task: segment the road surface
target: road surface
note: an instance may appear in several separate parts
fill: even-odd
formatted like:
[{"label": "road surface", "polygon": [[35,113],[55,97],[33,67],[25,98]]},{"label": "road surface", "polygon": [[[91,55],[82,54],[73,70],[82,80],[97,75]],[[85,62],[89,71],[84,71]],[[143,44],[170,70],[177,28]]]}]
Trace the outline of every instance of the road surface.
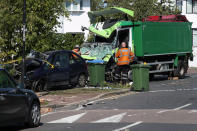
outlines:
[{"label": "road surface", "polygon": [[59,109],[54,112],[46,114],[42,116],[42,123],[41,127],[29,129],[21,127],[10,127],[9,129],[17,130],[32,131],[197,131],[197,85],[196,87],[197,79],[197,75],[192,75],[181,80],[167,80],[162,78],[157,80],[151,81],[150,86],[151,87],[149,92],[138,92],[134,94],[120,97],[116,99],[101,100],[93,102],[87,106],[63,108]]}]

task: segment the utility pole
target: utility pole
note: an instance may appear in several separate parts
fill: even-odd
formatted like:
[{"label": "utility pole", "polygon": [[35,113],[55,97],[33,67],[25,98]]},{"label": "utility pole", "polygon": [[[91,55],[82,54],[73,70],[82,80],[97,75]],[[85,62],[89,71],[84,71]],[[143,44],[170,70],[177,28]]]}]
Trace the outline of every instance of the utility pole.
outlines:
[{"label": "utility pole", "polygon": [[23,39],[22,54],[22,72],[21,83],[24,89],[25,85],[25,49],[26,35],[26,0],[24,0],[23,3]]}]

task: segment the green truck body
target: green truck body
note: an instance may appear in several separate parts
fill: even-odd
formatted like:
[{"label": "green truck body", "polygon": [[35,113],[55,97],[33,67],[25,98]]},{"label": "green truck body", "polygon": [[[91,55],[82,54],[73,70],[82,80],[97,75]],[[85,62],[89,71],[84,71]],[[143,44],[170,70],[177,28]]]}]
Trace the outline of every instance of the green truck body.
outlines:
[{"label": "green truck body", "polygon": [[177,54],[181,54],[192,53],[192,31],[191,27],[192,23],[188,22],[135,22],[133,28],[132,28],[134,51],[136,56],[138,57],[151,56],[158,55]]},{"label": "green truck body", "polygon": [[[110,24],[109,20],[104,23],[102,28],[98,25],[103,23],[94,23],[90,26],[89,31],[95,34],[95,38],[93,43],[84,44],[81,49],[82,53],[82,57],[89,60],[103,60],[107,63],[106,68],[106,75],[109,79],[113,77],[113,72],[115,68],[116,63],[116,59],[114,55],[119,47],[121,42],[127,42],[130,49],[134,52],[136,59],[132,64],[141,64],[146,63],[151,67],[149,72],[151,75],[156,74],[166,74],[172,76],[177,76],[183,79],[188,69],[188,64],[189,58],[191,61],[193,56],[192,51],[192,28],[191,30],[192,23],[188,22],[155,22],[151,21],[139,22],[134,22],[126,20],[122,20],[114,21],[113,18]],[[96,17],[113,13],[122,12],[130,16],[134,16],[134,12],[126,10],[119,8],[111,8],[98,12],[89,12],[90,19],[95,22]],[[106,29],[106,23],[110,25]]]}]

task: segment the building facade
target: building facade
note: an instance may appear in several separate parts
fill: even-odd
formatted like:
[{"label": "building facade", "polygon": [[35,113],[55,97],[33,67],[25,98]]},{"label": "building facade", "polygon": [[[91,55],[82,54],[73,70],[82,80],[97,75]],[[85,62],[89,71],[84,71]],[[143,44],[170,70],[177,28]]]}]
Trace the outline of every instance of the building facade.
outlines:
[{"label": "building facade", "polygon": [[192,24],[193,36],[193,50],[194,60],[190,62],[189,61],[189,66],[192,67],[197,67],[197,0],[174,0],[174,1],[176,4],[177,8],[181,11],[183,15],[186,15],[187,19],[194,24]]},{"label": "building facade", "polygon": [[61,23],[61,27],[57,28],[57,32],[60,33],[72,33],[70,34],[84,33],[84,34],[87,39],[88,32],[83,32],[81,29],[82,26],[90,27],[90,23],[87,12],[91,11],[90,10],[90,0],[76,0],[74,1],[65,1],[64,4],[65,8],[69,11],[69,18],[61,17],[60,16],[59,20],[62,24]]}]

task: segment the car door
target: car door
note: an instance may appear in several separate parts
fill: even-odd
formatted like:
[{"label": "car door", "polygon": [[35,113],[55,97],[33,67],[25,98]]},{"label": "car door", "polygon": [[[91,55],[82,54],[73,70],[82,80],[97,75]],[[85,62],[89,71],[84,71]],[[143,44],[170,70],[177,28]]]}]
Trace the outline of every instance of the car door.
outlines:
[{"label": "car door", "polygon": [[69,62],[68,55],[66,52],[59,52],[55,54],[53,58],[52,63],[55,67],[49,71],[48,76],[48,84],[52,86],[65,85],[66,85],[70,82],[68,81],[69,79],[69,73],[68,69],[69,67],[68,60]]},{"label": "car door", "polygon": [[82,59],[77,55],[75,53],[71,52],[69,54],[69,64],[70,78],[70,82],[77,82],[78,78],[78,77],[80,74],[80,73],[84,72],[84,67]]},{"label": "car door", "polygon": [[13,122],[17,120],[17,122],[20,122],[20,120],[24,119],[27,110],[26,95],[17,88],[15,83],[5,70],[0,70],[0,123],[4,123],[4,122],[8,123],[9,122]]}]

